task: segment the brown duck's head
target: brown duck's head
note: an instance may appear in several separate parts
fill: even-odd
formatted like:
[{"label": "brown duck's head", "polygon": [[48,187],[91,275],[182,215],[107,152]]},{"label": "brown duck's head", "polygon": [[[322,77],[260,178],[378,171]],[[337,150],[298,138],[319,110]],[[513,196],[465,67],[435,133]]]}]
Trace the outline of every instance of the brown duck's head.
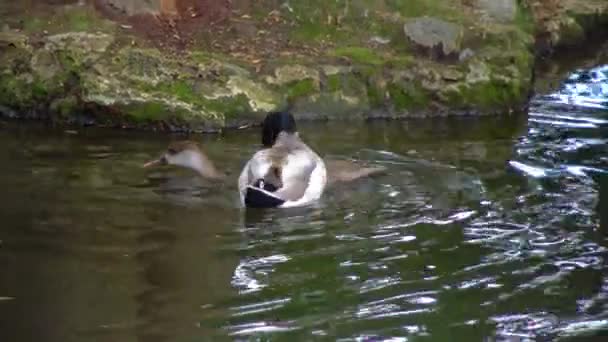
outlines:
[{"label": "brown duck's head", "polygon": [[213,164],[206,155],[196,143],[191,141],[177,141],[170,144],[165,152],[158,158],[145,163],[143,166],[145,168],[162,165],[173,165],[191,169],[206,177],[214,178],[220,176]]}]

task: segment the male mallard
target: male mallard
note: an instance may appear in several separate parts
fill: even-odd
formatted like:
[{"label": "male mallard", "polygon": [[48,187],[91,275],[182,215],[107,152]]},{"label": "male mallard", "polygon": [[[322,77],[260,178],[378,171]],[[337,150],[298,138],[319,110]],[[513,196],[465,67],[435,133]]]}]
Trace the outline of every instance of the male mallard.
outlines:
[{"label": "male mallard", "polygon": [[327,183],[327,172],[324,161],[307,145],[300,139],[293,116],[286,112],[274,112],[267,115],[262,126],[262,143],[265,148],[255,153],[245,166],[238,180],[238,185],[241,202],[249,207],[291,207],[307,205],[319,199],[323,192]]}]

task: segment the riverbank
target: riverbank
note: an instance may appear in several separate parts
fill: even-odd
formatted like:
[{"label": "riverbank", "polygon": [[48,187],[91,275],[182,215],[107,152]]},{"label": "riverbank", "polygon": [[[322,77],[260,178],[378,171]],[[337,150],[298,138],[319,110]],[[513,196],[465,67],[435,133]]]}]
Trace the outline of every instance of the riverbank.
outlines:
[{"label": "riverbank", "polygon": [[600,1],[563,1],[555,3],[535,1],[437,0],[405,5],[397,1],[374,1],[367,3],[340,1],[330,4],[320,1],[295,4],[267,1],[255,3],[248,1],[146,1],[146,6],[134,1],[65,2],[59,5],[38,4],[32,7],[21,4],[0,5],[0,16],[6,19],[0,33],[0,111],[5,117],[48,120],[58,123],[178,131],[208,132],[256,124],[267,111],[290,108],[299,119],[354,119],[428,117],[452,115],[504,115],[520,111],[525,107],[533,86],[533,72],[536,58],[583,41],[597,31],[605,21],[608,6]]}]

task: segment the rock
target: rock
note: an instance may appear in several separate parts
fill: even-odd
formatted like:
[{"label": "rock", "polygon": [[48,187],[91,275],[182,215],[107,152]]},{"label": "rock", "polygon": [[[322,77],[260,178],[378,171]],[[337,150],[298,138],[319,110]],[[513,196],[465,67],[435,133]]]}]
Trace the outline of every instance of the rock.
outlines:
[{"label": "rock", "polygon": [[461,80],[464,76],[464,75],[461,71],[451,68],[449,68],[442,71],[441,76],[443,80],[452,81],[457,81]]},{"label": "rock", "polygon": [[0,116],[7,118],[11,118],[12,119],[17,118],[19,117],[17,112],[14,110],[6,106],[2,105],[0,105]]},{"label": "rock", "polygon": [[404,32],[407,38],[413,43],[439,58],[458,54],[460,50],[460,41],[463,34],[463,30],[461,26],[435,18],[429,17],[418,17],[410,20],[404,24]]},{"label": "rock", "polygon": [[348,73],[352,71],[352,68],[349,66],[348,66],[325,65],[321,66],[321,69],[326,76],[329,76],[341,74]]},{"label": "rock", "polygon": [[114,37],[108,34],[102,33],[72,32],[66,33],[54,35],[47,38],[47,48],[76,51],[87,53],[104,53],[114,40]]},{"label": "rock", "polygon": [[28,36],[23,34],[9,31],[0,32],[0,49],[7,47],[12,47],[23,48],[28,47],[28,43],[29,39]]},{"label": "rock", "polygon": [[116,10],[124,13],[129,16],[140,14],[155,13],[159,13],[161,9],[161,1],[147,0],[103,0],[102,3],[105,3],[110,6]]},{"label": "rock", "polygon": [[123,78],[139,82],[147,83],[154,86],[164,83],[170,82],[172,78],[172,61],[165,59],[157,49],[143,49],[137,48],[125,47],[116,53],[114,63],[120,66],[122,70],[117,70]]},{"label": "rock", "polygon": [[390,38],[386,38],[381,36],[374,36],[369,39],[370,44],[385,45],[391,42]]},{"label": "rock", "polygon": [[517,11],[517,4],[516,0],[477,0],[477,7],[486,13],[487,15],[496,20],[503,23],[507,23],[512,22],[515,18]]},{"label": "rock", "polygon": [[48,80],[56,76],[60,72],[62,71],[62,68],[51,51],[44,49],[42,49],[35,52],[31,60],[31,67],[38,77],[43,80]]},{"label": "rock", "polygon": [[297,81],[300,81],[308,79],[312,80],[318,87],[320,76],[318,71],[312,68],[300,65],[285,65],[275,69],[275,77],[267,77],[266,81],[269,83],[279,85],[283,85]]},{"label": "rock", "polygon": [[74,95],[70,95],[64,98],[59,98],[52,101],[49,106],[49,111],[56,113],[62,117],[68,117],[76,110],[78,110],[78,100]]},{"label": "rock", "polygon": [[74,64],[78,66],[88,66],[94,63],[104,53],[105,53],[114,40],[114,36],[103,33],[71,32],[67,33],[54,35],[47,37],[45,47],[46,50],[60,52],[69,56]]},{"label": "rock", "polygon": [[466,82],[469,84],[479,83],[482,82],[486,82],[490,80],[490,70],[486,63],[479,61],[475,61],[469,64],[469,71],[466,76]]},{"label": "rock", "polygon": [[469,59],[475,55],[474,51],[468,48],[465,48],[464,50],[460,52],[458,59],[459,59],[459,62],[464,62]]},{"label": "rock", "polygon": [[276,109],[280,103],[279,96],[262,85],[244,77],[236,76],[231,76],[226,85],[233,95],[244,94],[249,98],[249,103],[252,109],[256,111],[271,111]]}]

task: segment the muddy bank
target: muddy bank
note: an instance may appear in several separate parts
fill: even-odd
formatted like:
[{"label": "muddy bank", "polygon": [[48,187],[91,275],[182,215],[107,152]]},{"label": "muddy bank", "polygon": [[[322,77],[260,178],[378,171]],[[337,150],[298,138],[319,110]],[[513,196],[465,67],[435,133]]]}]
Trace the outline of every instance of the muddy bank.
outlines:
[{"label": "muddy bank", "polygon": [[587,36],[604,17],[606,6],[588,0],[583,12],[574,15],[571,8],[547,6],[548,2],[504,0],[434,0],[417,3],[383,0],[371,1],[301,2],[273,1],[141,0],[102,0],[96,1],[52,1],[0,4],[0,16],[5,23],[0,32],[0,111],[6,117],[43,119],[62,123],[184,131],[211,131],[254,124],[268,111],[289,108],[301,119],[343,119],[428,117],[450,115],[504,115],[519,111],[526,103],[530,93],[536,52],[566,45],[571,34],[560,23],[556,32],[546,13],[556,9],[564,17],[573,18]]}]

